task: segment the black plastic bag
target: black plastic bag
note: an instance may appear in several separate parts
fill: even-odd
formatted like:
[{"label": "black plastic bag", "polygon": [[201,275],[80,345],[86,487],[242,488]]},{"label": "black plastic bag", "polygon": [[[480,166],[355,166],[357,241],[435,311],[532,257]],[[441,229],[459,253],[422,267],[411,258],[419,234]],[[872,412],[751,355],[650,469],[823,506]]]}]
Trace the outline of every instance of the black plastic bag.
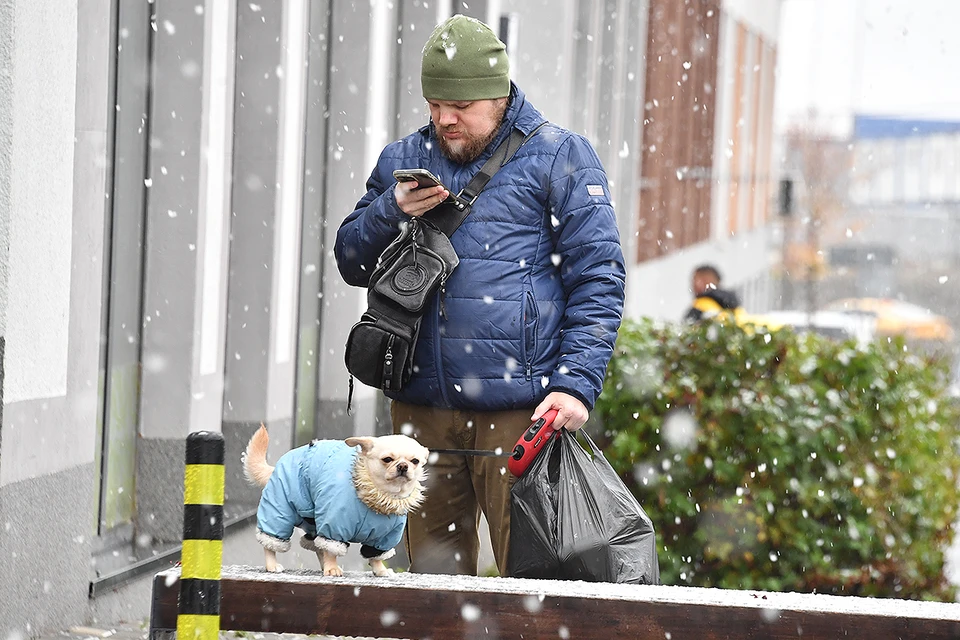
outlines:
[{"label": "black plastic bag", "polygon": [[540,578],[646,584],[659,584],[659,573],[655,535],[652,522],[588,435],[580,431],[592,451],[592,457],[578,442],[575,434],[561,429],[512,488],[511,537],[508,560],[508,574],[513,577]]}]

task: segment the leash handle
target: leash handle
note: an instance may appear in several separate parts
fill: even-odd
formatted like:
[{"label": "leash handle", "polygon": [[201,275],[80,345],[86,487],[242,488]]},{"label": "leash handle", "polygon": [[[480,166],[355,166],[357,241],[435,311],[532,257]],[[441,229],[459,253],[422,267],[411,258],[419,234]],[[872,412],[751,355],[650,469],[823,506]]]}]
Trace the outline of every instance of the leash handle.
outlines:
[{"label": "leash handle", "polygon": [[559,412],[552,408],[546,412],[526,430],[517,442],[508,464],[509,471],[516,477],[520,478],[536,457],[549,441],[557,432],[551,427]]}]

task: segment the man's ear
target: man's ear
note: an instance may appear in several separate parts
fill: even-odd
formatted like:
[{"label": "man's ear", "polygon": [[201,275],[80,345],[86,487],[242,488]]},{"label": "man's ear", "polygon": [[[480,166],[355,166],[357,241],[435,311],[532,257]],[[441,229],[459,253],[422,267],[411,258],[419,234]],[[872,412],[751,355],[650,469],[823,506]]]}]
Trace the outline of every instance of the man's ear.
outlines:
[{"label": "man's ear", "polygon": [[360,446],[363,453],[368,454],[373,449],[374,443],[374,438],[370,437],[350,437],[345,440],[346,444],[351,447]]}]

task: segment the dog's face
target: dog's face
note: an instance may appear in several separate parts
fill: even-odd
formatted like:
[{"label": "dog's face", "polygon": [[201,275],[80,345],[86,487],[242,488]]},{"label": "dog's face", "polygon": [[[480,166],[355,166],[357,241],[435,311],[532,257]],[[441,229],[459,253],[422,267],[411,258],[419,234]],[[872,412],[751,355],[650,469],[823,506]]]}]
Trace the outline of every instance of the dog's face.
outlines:
[{"label": "dog's face", "polygon": [[404,497],[410,494],[425,477],[424,467],[429,455],[429,450],[410,437],[403,435],[388,435],[377,437],[352,437],[345,440],[348,446],[360,446],[362,450],[359,454],[369,473],[369,477],[378,490],[393,497]]}]

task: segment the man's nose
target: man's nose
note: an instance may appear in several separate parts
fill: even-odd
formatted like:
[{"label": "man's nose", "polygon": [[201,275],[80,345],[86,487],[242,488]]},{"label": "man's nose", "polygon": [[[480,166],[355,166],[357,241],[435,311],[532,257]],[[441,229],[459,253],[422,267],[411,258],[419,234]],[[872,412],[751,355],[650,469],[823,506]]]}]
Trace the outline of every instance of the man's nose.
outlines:
[{"label": "man's nose", "polygon": [[397,474],[400,475],[406,475],[408,468],[408,467],[407,463],[401,462],[397,464]]},{"label": "man's nose", "polygon": [[455,124],[457,120],[454,110],[450,109],[439,109],[439,120],[437,124],[443,126],[447,126]]}]

